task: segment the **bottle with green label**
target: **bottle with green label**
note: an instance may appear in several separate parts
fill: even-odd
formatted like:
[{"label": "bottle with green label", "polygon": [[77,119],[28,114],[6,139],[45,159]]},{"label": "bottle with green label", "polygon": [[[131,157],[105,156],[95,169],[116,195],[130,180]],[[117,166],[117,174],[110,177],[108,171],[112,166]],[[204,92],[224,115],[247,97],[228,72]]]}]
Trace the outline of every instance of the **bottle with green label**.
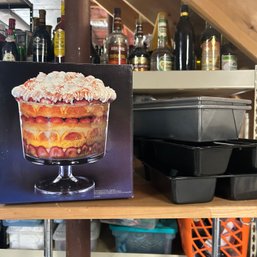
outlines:
[{"label": "bottle with green label", "polygon": [[168,46],[168,27],[167,16],[166,14],[164,15],[159,15],[158,20],[158,40],[157,47],[153,52],[151,56],[150,66],[150,70],[159,71],[168,71],[172,70],[172,60],[173,58],[171,50]]},{"label": "bottle with green label", "polygon": [[235,53],[235,46],[224,37],[222,37],[221,57],[221,69],[224,70],[237,70],[237,57]]}]

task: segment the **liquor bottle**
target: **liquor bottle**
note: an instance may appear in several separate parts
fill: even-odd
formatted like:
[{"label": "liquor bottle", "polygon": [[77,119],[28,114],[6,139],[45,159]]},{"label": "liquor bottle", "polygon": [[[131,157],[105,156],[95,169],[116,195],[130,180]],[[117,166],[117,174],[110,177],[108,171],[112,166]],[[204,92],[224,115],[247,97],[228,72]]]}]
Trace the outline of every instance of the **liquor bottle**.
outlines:
[{"label": "liquor bottle", "polygon": [[98,50],[98,46],[96,45],[94,46],[93,42],[92,27],[90,24],[90,62],[94,64],[100,64],[100,56]]},{"label": "liquor bottle", "polygon": [[90,62],[94,64],[100,64],[100,58],[99,54],[97,50],[97,45],[95,48],[91,42],[90,53]]},{"label": "liquor bottle", "polygon": [[220,45],[221,40],[220,39],[220,35],[211,25],[206,22],[206,27],[201,37],[201,47],[202,51],[201,68],[203,70],[220,70]]},{"label": "liquor bottle", "polygon": [[6,36],[5,29],[4,25],[0,23],[0,60],[2,60],[2,48],[5,43]]},{"label": "liquor bottle", "polygon": [[142,24],[140,20],[138,20],[136,24],[135,40],[134,47],[133,47],[129,56],[129,63],[132,64],[134,72],[135,71],[145,71],[149,70],[149,57],[150,57],[145,47],[144,42],[143,28]]},{"label": "liquor bottle", "polygon": [[7,29],[5,43],[2,48],[2,60],[5,61],[17,61],[19,58],[19,56],[15,40],[14,32],[15,26],[15,19],[11,19],[10,17],[9,22],[9,28]]},{"label": "liquor bottle", "polygon": [[160,71],[167,71],[172,70],[172,54],[171,50],[168,46],[168,35],[167,31],[168,29],[168,25],[166,17],[166,15],[162,16],[163,15],[159,15],[158,26],[158,42],[157,47],[153,52],[151,56],[150,64],[150,68],[151,70]]},{"label": "liquor bottle", "polygon": [[13,32],[14,37],[16,40],[16,30],[15,32],[16,20],[13,18],[9,18],[9,30],[10,28]]},{"label": "liquor bottle", "polygon": [[48,33],[50,37],[50,47],[48,57],[49,61],[53,61],[54,59],[54,43],[51,36],[52,36],[52,26],[50,25],[46,25],[46,30]]},{"label": "liquor bottle", "polygon": [[53,26],[49,25],[44,26],[46,27],[46,31],[47,31],[51,39],[52,27]]},{"label": "liquor bottle", "polygon": [[103,41],[103,46],[101,48],[100,63],[103,64],[107,64],[108,62],[107,46],[107,41],[105,38]]},{"label": "liquor bottle", "polygon": [[26,32],[18,29],[15,34],[16,38],[17,39],[15,39],[18,52],[19,56],[18,62],[19,61],[25,61],[26,59]]},{"label": "liquor bottle", "polygon": [[57,24],[54,30],[54,40],[53,38],[54,44],[54,56],[55,62],[61,63],[64,62],[65,58],[65,18],[65,11],[64,0],[62,0],[61,3],[61,17],[60,21]]},{"label": "liquor bottle", "polygon": [[175,45],[175,53],[174,57],[175,61],[174,65],[176,70],[193,70],[195,67],[195,63],[194,42],[194,34],[193,27],[190,21],[189,16],[188,6],[186,5],[182,5],[181,7],[180,18],[178,23],[176,27],[175,38],[174,37]]},{"label": "liquor bottle", "polygon": [[194,50],[195,54],[195,69],[197,70],[201,70],[201,48],[199,44],[196,48],[195,46],[195,52]]},{"label": "liquor bottle", "polygon": [[40,17],[33,17],[32,26],[32,31],[35,32],[39,26],[40,21],[39,18]]},{"label": "liquor bottle", "polygon": [[40,11],[39,9],[39,25],[33,35],[33,61],[36,62],[44,62],[51,61],[51,39],[49,34],[46,29],[45,23],[45,19],[46,11],[41,9]]},{"label": "liquor bottle", "polygon": [[28,43],[27,52],[26,61],[31,61],[32,63],[33,59],[33,35],[38,28],[39,24],[39,17],[33,17],[32,22],[32,35],[31,35],[29,40]]},{"label": "liquor bottle", "polygon": [[223,36],[222,38],[221,55],[221,69],[224,70],[237,70],[237,57],[235,53],[235,46],[225,38]]},{"label": "liquor bottle", "polygon": [[108,60],[108,64],[125,64],[127,63],[128,53],[128,42],[127,38],[122,32],[121,10],[120,8],[114,8],[113,29],[107,40],[107,48]]},{"label": "liquor bottle", "polygon": [[[165,12],[158,12],[155,22],[154,29],[152,34],[150,38],[148,36],[148,40],[146,37],[145,44],[148,41],[148,50],[150,56],[154,50],[157,49],[158,39],[158,27],[159,19],[167,19],[167,13]],[[167,29],[167,36],[169,40],[167,42],[167,47],[170,49],[172,49],[170,31],[171,30]]]}]

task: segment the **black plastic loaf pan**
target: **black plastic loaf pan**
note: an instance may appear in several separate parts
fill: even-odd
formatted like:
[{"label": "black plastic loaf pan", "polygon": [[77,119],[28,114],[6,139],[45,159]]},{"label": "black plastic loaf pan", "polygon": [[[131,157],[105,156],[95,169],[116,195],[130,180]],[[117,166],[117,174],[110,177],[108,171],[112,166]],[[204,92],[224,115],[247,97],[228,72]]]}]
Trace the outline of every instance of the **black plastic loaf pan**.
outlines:
[{"label": "black plastic loaf pan", "polygon": [[143,137],[167,139],[196,142],[203,142],[219,140],[237,139],[242,125],[245,112],[251,109],[251,101],[250,100],[201,96],[199,97],[176,98],[170,99],[154,100],[146,102],[134,104],[134,135]]},{"label": "black plastic loaf pan", "polygon": [[195,203],[203,203],[211,201],[213,199],[215,190],[216,182],[216,177],[212,176],[198,177],[171,177],[164,174],[158,170],[148,165],[145,165],[145,168],[150,175],[150,180],[153,186],[161,192],[165,194],[172,203],[180,204]]},{"label": "black plastic loaf pan", "polygon": [[233,200],[246,200],[257,199],[257,174],[247,174],[241,175],[237,174],[239,175],[230,175],[218,177],[217,179],[215,195],[220,197],[223,198]]},{"label": "black plastic loaf pan", "polygon": [[167,175],[192,176],[196,176],[217,175],[225,173],[232,151],[232,147],[231,145],[207,142],[203,143],[178,142],[161,140],[145,139],[137,139],[137,145],[140,145],[142,153],[138,155],[141,160],[162,171]]},{"label": "black plastic loaf pan", "polygon": [[257,173],[257,140],[249,139],[240,139],[236,140],[231,140],[226,142],[233,144],[233,149],[229,163],[227,169],[227,173],[238,174]]}]

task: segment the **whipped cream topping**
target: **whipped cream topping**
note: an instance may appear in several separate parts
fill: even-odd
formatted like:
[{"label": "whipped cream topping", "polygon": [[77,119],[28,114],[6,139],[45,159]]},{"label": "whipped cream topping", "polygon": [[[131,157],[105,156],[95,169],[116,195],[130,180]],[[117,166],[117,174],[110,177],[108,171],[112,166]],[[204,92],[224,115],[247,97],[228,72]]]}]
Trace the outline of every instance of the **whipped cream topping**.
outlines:
[{"label": "whipped cream topping", "polygon": [[32,78],[28,80],[23,84],[16,87],[12,89],[12,94],[16,99],[25,101],[44,102],[56,103],[57,102],[63,102],[71,104],[77,101],[85,100],[90,102],[95,100],[103,102],[114,101],[116,98],[116,92],[111,88],[105,86],[102,80],[98,79],[91,75],[85,77],[82,73],[72,72],[54,71],[48,74],[40,72],[37,77]]}]

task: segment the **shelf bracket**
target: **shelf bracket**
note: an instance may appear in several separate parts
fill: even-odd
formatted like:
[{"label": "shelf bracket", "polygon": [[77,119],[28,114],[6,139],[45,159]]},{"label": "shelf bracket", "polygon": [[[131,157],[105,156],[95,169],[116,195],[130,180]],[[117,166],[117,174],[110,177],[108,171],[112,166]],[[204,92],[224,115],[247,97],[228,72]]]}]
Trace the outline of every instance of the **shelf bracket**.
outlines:
[{"label": "shelf bracket", "polygon": [[214,218],[213,221],[213,234],[212,238],[213,236],[212,243],[212,257],[220,257],[220,218]]},{"label": "shelf bracket", "polygon": [[52,224],[52,220],[48,219],[45,219],[44,222],[44,257],[52,257],[53,255],[53,240],[52,236],[53,232]]},{"label": "shelf bracket", "polygon": [[256,122],[257,116],[256,114],[257,110],[257,65],[255,65],[254,82],[254,96],[253,111],[254,115],[253,122],[253,138],[256,139],[257,139],[257,120]]}]

